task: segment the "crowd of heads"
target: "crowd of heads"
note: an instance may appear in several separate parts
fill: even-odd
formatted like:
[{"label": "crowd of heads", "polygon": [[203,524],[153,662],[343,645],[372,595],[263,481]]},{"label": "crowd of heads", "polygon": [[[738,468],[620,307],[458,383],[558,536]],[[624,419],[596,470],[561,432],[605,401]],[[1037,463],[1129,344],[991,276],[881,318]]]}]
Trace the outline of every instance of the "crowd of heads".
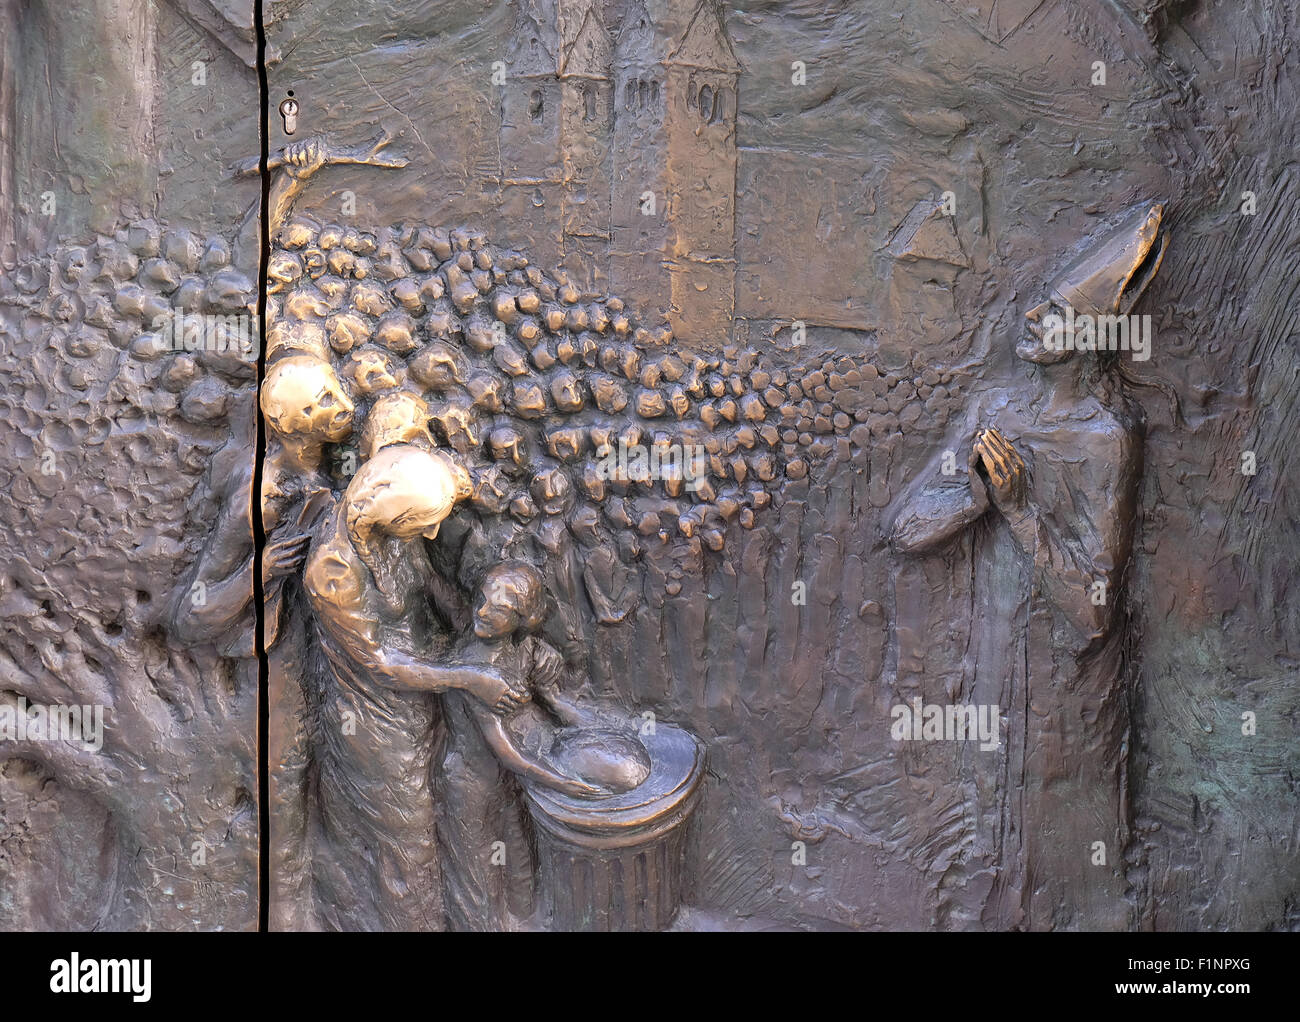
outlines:
[{"label": "crowd of heads", "polygon": [[[653,541],[681,539],[720,550],[732,522],[749,528],[783,485],[803,479],[818,459],[847,458],[870,443],[872,415],[896,432],[906,403],[919,405],[936,388],[939,402],[946,397],[942,384],[881,373],[863,356],[829,356],[809,371],[790,365],[779,353],[720,342],[714,352],[688,352],[665,326],[645,327],[617,297],[585,295],[564,273],[543,273],[519,252],[497,249],[480,233],[403,224],[373,233],[299,217],[282,228],[269,261],[268,370],[261,400],[273,433],[311,432],[332,448],[331,465],[340,489],[361,466],[395,443],[441,453],[452,464],[458,498],[468,512],[507,521],[522,532],[549,518],[561,518],[581,537],[629,530]],[[665,450],[689,445],[705,452],[703,479],[687,480],[680,471],[640,478],[602,471],[601,460],[620,447]]]}]

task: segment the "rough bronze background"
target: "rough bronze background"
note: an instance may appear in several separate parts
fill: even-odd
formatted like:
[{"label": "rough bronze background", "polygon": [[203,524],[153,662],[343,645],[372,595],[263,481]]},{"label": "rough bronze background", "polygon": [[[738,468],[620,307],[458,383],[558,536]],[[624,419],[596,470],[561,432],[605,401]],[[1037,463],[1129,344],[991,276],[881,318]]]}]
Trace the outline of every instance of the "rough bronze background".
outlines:
[{"label": "rough bronze background", "polygon": [[[1295,428],[1297,4],[1159,0],[939,0],[715,4],[710,0],[451,0],[387,4],[310,0],[264,4],[270,174],[262,556],[270,782],[259,796],[253,504],[257,364],[232,334],[258,306],[258,28],[247,2],[97,0],[68,7],[0,0],[0,430],[0,703],[104,705],[104,748],[0,740],[0,924],[6,928],[256,928],[259,855],[267,855],[271,928],[811,927],[981,929],[1297,928],[1295,500],[1287,491]],[[1024,316],[1045,303],[1127,313],[1151,316],[1151,357],[1043,359]],[[895,740],[896,706],[996,703],[1001,744]],[[629,791],[654,791],[624,847],[593,838],[585,802],[538,766],[609,787],[637,764]],[[600,447],[702,445],[705,485],[603,478]],[[381,495],[416,477],[447,497],[414,532],[373,510]],[[180,311],[215,323],[224,343],[178,353],[165,326]],[[294,135],[278,111],[293,90]]]}]

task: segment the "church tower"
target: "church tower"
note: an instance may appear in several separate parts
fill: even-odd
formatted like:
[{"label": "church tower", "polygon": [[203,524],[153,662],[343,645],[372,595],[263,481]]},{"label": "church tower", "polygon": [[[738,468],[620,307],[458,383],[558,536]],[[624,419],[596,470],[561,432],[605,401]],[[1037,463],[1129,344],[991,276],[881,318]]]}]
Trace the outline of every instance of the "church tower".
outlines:
[{"label": "church tower", "polygon": [[[614,46],[614,180],[611,273],[616,291],[634,297],[647,319],[666,318],[677,336],[687,341],[725,341],[731,338],[735,288],[735,223],[737,84],[740,70],[714,0],[700,1],[676,44],[656,28],[640,0],[631,4]],[[653,213],[649,212],[649,194],[654,194]]]},{"label": "church tower", "polygon": [[559,266],[562,255],[563,162],[561,129],[562,89],[558,73],[562,47],[553,0],[517,0],[515,24],[506,58],[506,80],[501,87],[500,126],[501,210],[520,244],[529,249],[534,259],[541,265]]},{"label": "church tower", "polygon": [[675,42],[650,16],[645,0],[630,0],[612,38],[603,20],[603,0],[515,0],[516,16],[501,95],[500,207],[519,243],[528,247],[537,264],[564,267],[573,283],[589,295],[612,291],[630,300],[650,325],[666,320],[684,341],[718,342],[730,339],[735,305],[735,225],[737,86],[740,70],[715,0],[695,0],[690,20],[673,16],[673,24],[687,26]]},{"label": "church tower", "polygon": [[740,67],[727,36],[718,7],[710,0],[701,0],[679,44],[665,60],[667,91],[665,121],[672,230],[669,265],[672,305],[671,324],[678,337],[699,341],[730,340],[735,308],[735,214],[737,163],[737,87]]},{"label": "church tower", "polygon": [[572,0],[562,6],[561,34],[562,46],[559,74],[561,83],[562,193],[563,264],[573,284],[592,295],[608,290],[611,208],[611,154],[614,119],[611,76],[612,44],[599,13],[599,0]]},{"label": "church tower", "polygon": [[666,158],[664,67],[661,60],[667,51],[666,40],[659,35],[642,0],[632,0],[616,35],[613,60],[614,150],[610,268],[614,291],[631,299],[646,320],[652,323],[668,315],[671,298],[666,259],[669,212]]}]

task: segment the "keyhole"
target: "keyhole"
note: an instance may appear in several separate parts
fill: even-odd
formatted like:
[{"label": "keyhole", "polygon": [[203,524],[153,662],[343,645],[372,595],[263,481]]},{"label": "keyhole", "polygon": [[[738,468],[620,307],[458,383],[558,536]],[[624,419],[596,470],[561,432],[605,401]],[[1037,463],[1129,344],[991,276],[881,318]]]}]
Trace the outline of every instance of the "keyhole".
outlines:
[{"label": "keyhole", "polygon": [[293,97],[292,91],[290,91],[287,98],[282,101],[278,108],[284,124],[284,131],[286,135],[293,135],[297,129],[297,120],[300,107],[298,103]]}]

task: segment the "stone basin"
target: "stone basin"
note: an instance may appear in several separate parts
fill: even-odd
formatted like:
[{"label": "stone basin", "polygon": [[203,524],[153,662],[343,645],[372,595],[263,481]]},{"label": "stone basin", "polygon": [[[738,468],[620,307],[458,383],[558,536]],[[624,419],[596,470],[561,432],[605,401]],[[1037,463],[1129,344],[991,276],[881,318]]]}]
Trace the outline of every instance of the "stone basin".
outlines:
[{"label": "stone basin", "polygon": [[551,748],[551,759],[562,772],[608,789],[612,794],[622,794],[642,784],[651,773],[651,759],[642,742],[631,732],[608,728],[566,728],[557,733]]},{"label": "stone basin", "polygon": [[601,798],[576,798],[529,781],[524,784],[528,809],[536,827],[543,903],[556,929],[610,931],[667,929],[679,908],[685,828],[699,798],[704,770],[704,747],[693,735],[672,725],[660,723],[647,734],[599,729],[556,736],[553,752],[557,766],[590,782],[614,789],[630,785]]}]

